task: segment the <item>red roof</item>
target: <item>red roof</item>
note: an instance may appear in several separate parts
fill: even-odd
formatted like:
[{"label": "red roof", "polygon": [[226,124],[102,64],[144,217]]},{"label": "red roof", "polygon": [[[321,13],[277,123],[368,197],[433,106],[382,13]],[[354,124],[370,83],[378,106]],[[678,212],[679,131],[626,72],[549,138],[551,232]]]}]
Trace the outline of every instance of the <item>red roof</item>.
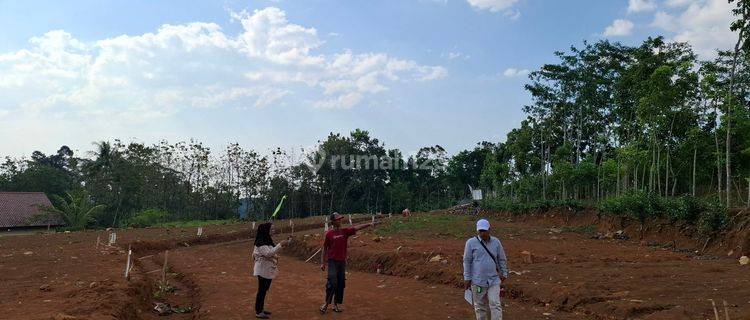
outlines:
[{"label": "red roof", "polygon": [[47,218],[41,219],[37,217],[41,213],[40,206],[51,206],[52,204],[44,193],[38,192],[0,192],[0,228],[44,226],[50,225],[55,226],[64,224],[61,218],[57,217]]}]

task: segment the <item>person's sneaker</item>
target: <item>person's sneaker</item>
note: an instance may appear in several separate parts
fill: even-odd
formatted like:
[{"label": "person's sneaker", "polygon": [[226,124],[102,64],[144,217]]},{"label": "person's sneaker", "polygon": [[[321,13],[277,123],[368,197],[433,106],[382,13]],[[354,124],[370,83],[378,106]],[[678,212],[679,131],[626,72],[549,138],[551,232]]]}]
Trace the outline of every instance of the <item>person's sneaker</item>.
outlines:
[{"label": "person's sneaker", "polygon": [[270,316],[271,314],[272,316],[272,312],[265,310],[261,312],[264,313]]},{"label": "person's sneaker", "polygon": [[328,305],[326,304],[322,305],[319,309],[319,312],[322,314],[326,314],[327,312]]},{"label": "person's sneaker", "polygon": [[343,312],[343,311],[340,307],[339,305],[334,305],[332,309],[334,312],[339,313]]},{"label": "person's sneaker", "polygon": [[262,312],[257,314],[256,313],[256,318],[259,319],[270,319],[269,315],[266,314]]}]

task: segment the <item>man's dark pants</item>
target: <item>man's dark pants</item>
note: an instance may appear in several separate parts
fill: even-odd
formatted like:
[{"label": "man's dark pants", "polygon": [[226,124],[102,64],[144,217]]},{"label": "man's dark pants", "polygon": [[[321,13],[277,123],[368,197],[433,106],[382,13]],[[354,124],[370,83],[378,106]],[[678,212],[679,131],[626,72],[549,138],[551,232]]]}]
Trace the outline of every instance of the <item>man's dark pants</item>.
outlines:
[{"label": "man's dark pants", "polygon": [[343,300],[345,284],[345,276],[346,262],[329,259],[328,262],[328,272],[326,288],[326,303],[330,304],[333,299],[335,304],[342,304]]}]

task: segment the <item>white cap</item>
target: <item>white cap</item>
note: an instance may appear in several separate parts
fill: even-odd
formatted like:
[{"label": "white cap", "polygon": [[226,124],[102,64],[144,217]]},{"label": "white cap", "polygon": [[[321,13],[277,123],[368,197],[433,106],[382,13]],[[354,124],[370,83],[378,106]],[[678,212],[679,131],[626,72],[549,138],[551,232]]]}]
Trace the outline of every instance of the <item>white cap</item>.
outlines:
[{"label": "white cap", "polygon": [[481,219],[477,221],[477,231],[484,230],[489,230],[490,228],[490,224],[488,220],[484,219]]}]

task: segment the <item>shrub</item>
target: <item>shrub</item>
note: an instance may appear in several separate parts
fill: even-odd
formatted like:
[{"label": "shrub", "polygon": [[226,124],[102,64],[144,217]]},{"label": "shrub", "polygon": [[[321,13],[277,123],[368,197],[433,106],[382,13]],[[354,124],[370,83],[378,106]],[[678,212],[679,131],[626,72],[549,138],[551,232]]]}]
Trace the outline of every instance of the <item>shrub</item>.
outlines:
[{"label": "shrub", "polygon": [[705,210],[702,211],[698,220],[698,230],[700,233],[705,235],[717,232],[723,229],[729,223],[729,218],[727,210],[721,203],[718,198],[713,198],[705,202]]},{"label": "shrub", "polygon": [[600,203],[599,209],[602,213],[623,216],[631,216],[642,222],[650,218],[660,216],[666,216],[672,221],[684,221],[698,226],[699,233],[707,234],[719,231],[725,227],[728,222],[728,214],[726,209],[717,198],[703,199],[685,195],[678,198],[667,198],[641,191],[632,191],[621,196],[607,199]]},{"label": "shrub", "polygon": [[137,214],[130,219],[127,224],[132,227],[142,227],[151,226],[169,221],[170,219],[170,215],[168,212],[157,209],[147,209]]},{"label": "shrub", "polygon": [[514,214],[524,214],[536,210],[547,211],[554,208],[565,207],[577,212],[585,208],[585,204],[582,201],[570,199],[564,200],[540,200],[532,202],[516,202],[506,198],[494,198],[492,199],[486,199],[482,201],[482,207],[488,209],[500,211],[510,212]]}]

